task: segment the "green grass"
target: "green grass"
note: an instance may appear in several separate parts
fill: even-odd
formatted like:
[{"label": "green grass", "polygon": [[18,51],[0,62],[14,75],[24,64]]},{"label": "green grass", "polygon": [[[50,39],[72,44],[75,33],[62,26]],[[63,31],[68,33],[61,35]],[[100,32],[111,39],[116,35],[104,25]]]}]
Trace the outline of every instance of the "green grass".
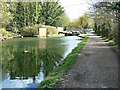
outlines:
[{"label": "green grass", "polygon": [[105,37],[101,37],[103,36],[99,37],[103,40],[109,40]]},{"label": "green grass", "polygon": [[107,43],[108,46],[115,46],[116,45],[114,41],[113,40],[109,40]]},{"label": "green grass", "polygon": [[57,68],[53,70],[52,73],[51,73],[46,77],[44,81],[42,81],[38,87],[38,88],[42,88],[47,89],[48,88],[52,88],[56,87],[58,82],[59,82],[61,77],[70,67],[76,59],[78,57],[78,53],[79,54],[86,43],[89,37],[86,35],[82,42],[79,43],[77,47],[76,46],[68,56],[67,54],[67,56],[64,60],[62,64],[61,64],[57,67],[55,67]]},{"label": "green grass", "polygon": [[113,49],[117,52],[118,52],[118,53],[120,57],[120,49],[119,49],[117,44],[116,46],[116,43],[112,40],[110,40],[105,37],[100,36],[100,37],[102,40],[106,40],[104,41],[106,42],[108,46],[112,46]]},{"label": "green grass", "polygon": [[107,45],[110,46],[115,46],[116,45],[114,41],[113,40],[109,40],[108,38],[100,36],[100,37],[103,41],[104,39],[106,43],[107,41]]},{"label": "green grass", "polygon": [[118,52],[120,58],[120,48],[119,50],[118,45],[113,45],[112,48],[116,51]]}]

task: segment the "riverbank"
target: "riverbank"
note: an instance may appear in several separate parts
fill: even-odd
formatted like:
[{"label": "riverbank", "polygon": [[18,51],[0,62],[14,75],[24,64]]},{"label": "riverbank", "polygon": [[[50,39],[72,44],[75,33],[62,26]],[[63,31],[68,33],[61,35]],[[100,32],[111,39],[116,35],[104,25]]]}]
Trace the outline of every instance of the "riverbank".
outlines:
[{"label": "riverbank", "polygon": [[3,28],[1,28],[0,31],[0,40],[4,41],[5,40],[17,38],[23,38],[23,36],[19,34],[11,32],[12,31],[7,31]]},{"label": "riverbank", "polygon": [[107,46],[106,42],[105,42],[98,37],[100,36],[93,35],[95,36],[90,36],[90,37],[84,48],[81,53],[78,57],[77,59],[70,69],[65,73],[60,82],[57,88],[59,87],[60,88],[118,88],[118,58],[117,54],[112,51],[111,48],[112,47]]},{"label": "riverbank", "polygon": [[78,56],[82,49],[86,43],[89,37],[87,36],[86,35],[82,42],[79,43],[77,47],[74,48],[70,54],[66,57],[61,65],[60,65],[55,69],[54,70],[54,71],[47,76],[44,81],[42,81],[38,87],[39,88],[52,88],[56,87],[58,83],[60,80],[60,79],[62,76],[70,67],[74,62]]}]

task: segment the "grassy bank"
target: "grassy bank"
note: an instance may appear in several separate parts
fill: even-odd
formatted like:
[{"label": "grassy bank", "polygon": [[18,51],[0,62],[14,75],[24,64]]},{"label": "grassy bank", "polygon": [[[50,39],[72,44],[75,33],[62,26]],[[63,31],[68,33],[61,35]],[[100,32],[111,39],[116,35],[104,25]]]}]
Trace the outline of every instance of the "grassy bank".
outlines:
[{"label": "grassy bank", "polygon": [[112,40],[110,40],[106,38],[101,36],[100,38],[106,42],[106,44],[112,48],[114,52],[118,53],[120,56],[120,50],[118,49],[118,45]]},{"label": "grassy bank", "polygon": [[54,71],[46,77],[44,81],[42,81],[38,87],[39,88],[54,88],[56,86],[60,79],[63,74],[70,68],[71,64],[73,64],[73,63],[76,59],[78,57],[78,53],[79,54],[86,43],[89,37],[88,36],[84,36],[86,37],[82,40],[83,41],[79,43],[77,47],[75,47],[72,51],[64,60],[62,64],[57,67],[56,66],[56,70],[55,68]]}]

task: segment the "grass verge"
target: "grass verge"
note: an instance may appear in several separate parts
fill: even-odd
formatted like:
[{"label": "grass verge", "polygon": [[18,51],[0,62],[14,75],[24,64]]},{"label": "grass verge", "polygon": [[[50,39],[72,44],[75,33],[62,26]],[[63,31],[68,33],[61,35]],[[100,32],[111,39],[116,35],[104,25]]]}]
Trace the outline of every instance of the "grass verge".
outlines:
[{"label": "grass verge", "polygon": [[108,46],[115,46],[116,45],[114,41],[113,40],[109,40],[107,43]]},{"label": "grass verge", "polygon": [[120,58],[120,51],[118,47],[118,45],[116,45],[116,43],[112,40],[110,40],[105,37],[100,36],[101,39],[105,41],[107,45],[111,47],[113,51],[119,55]]},{"label": "grass verge", "polygon": [[73,63],[76,59],[78,57],[78,53],[79,54],[86,43],[89,37],[86,35],[84,39],[83,38],[82,42],[79,43],[78,46],[73,49],[71,53],[67,55],[67,56],[64,60],[62,64],[61,64],[55,69],[46,77],[44,81],[42,81],[38,87],[39,88],[45,88],[43,89],[50,88],[54,88],[60,80],[61,76],[70,68],[71,64],[73,64]]},{"label": "grass verge", "polygon": [[110,41],[109,40],[108,38],[100,36],[100,38],[106,42]]}]

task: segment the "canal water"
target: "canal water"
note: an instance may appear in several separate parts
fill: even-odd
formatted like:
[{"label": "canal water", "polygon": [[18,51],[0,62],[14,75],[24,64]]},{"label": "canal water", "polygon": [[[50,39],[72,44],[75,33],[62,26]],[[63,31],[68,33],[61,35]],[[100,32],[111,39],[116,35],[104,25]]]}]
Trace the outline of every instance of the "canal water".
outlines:
[{"label": "canal water", "polygon": [[66,36],[68,37],[52,38],[41,38],[43,39],[35,38],[30,38],[16,39],[6,40],[2,42],[2,79],[0,82],[0,86],[1,84],[2,88],[36,88],[41,81],[53,70],[60,64],[67,55],[71,52],[74,47],[76,47],[79,42],[80,42],[79,37],[75,36]]}]

